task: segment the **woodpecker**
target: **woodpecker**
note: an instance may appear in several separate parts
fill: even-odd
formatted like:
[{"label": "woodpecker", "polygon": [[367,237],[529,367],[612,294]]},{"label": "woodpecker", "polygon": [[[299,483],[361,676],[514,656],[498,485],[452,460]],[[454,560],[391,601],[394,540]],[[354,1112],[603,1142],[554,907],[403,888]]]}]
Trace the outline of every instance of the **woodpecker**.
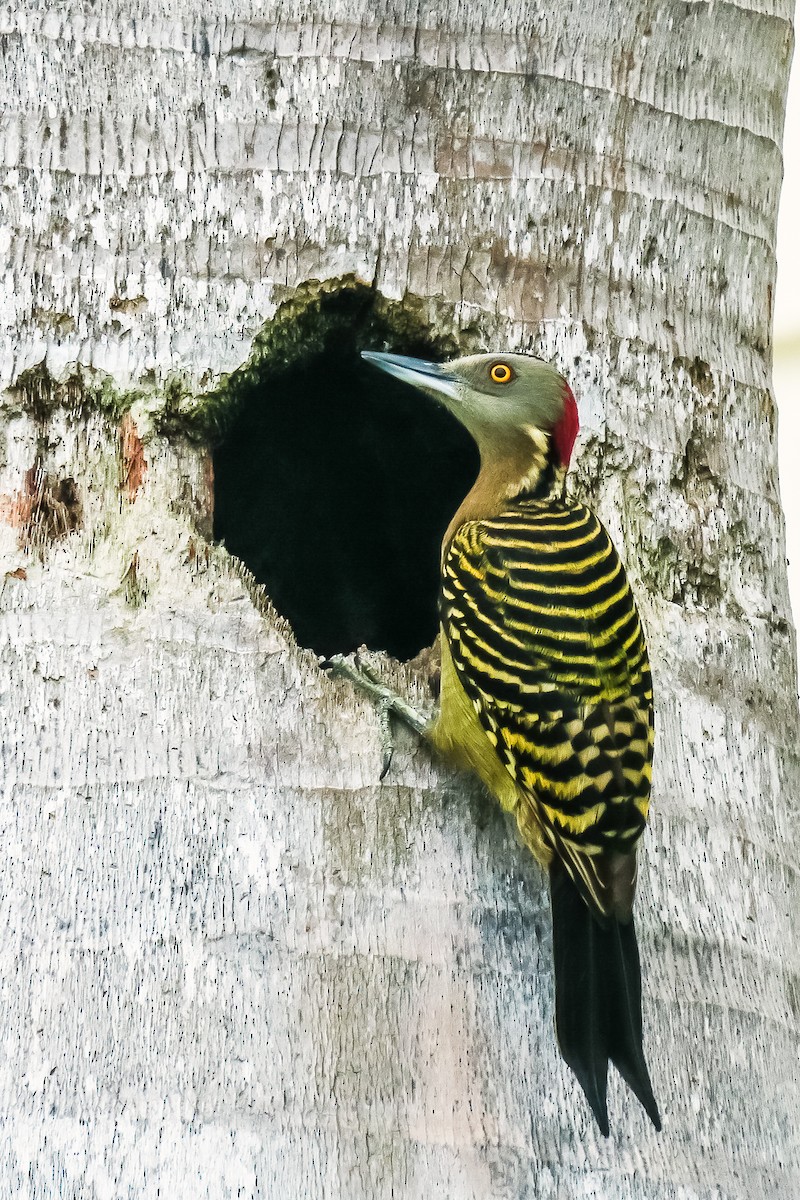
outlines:
[{"label": "woodpecker", "polygon": [[438,712],[429,724],[372,677],[358,681],[453,761],[476,772],[504,810],[514,814],[523,842],[550,875],[557,1038],[564,1058],[580,1082],[602,1133],[608,1137],[607,1074],[610,1060],[642,1104],[656,1129],[662,1128],[642,1047],[641,975],[633,917],[637,848],[648,814],[654,732],[652,683],[644,635],[625,571],[605,528],[591,511],[565,493],[565,479],[578,430],[577,404],[566,380],[547,362],[522,354],[480,354],[441,364],[386,353],[362,352],[363,359],[443,403],[475,439],[480,455],[480,474],[445,531],[441,556],[441,688]]}]

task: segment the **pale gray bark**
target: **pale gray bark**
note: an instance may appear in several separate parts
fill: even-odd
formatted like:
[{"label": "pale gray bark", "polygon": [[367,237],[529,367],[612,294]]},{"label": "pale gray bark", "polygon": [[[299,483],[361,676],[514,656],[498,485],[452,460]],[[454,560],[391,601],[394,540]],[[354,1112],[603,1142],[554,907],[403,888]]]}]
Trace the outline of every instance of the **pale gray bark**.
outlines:
[{"label": "pale gray bark", "polygon": [[[36,363],[68,381],[46,412],[34,382],[4,395],[0,697],[3,716],[0,1197],[388,1198],[754,1198],[798,1195],[797,713],[770,386],[770,318],[783,104],[791,38],[791,4],[553,2],[415,4],[95,3],[3,8],[0,240],[4,253],[0,377],[9,389]],[[600,1139],[554,1043],[546,886],[472,783],[447,773],[409,739],[380,786],[377,720],[367,704],[323,676],[218,549],[204,553],[209,501],[204,452],[155,436],[151,420],[175,371],[199,391],[246,359],[253,335],[298,282],[353,272],[388,296],[419,295],[433,321],[471,330],[472,346],[530,348],[560,363],[578,395],[584,424],[575,486],[593,499],[626,556],[648,630],[659,697],[653,820],[644,845],[639,903],[648,1055],[666,1126],[659,1137],[621,1086],[611,1088],[612,1140]],[[142,392],[132,412],[147,464],[140,486],[120,487],[119,430],[90,406],[74,412],[74,362]],[[39,458],[46,477],[33,523],[29,471]],[[56,482],[76,478],[81,519]]]}]

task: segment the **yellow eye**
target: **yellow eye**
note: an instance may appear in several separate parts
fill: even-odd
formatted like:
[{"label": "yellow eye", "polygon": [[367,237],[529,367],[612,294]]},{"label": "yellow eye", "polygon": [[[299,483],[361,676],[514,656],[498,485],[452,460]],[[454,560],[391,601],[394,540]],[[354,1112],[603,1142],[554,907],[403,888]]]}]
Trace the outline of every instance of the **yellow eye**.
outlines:
[{"label": "yellow eye", "polygon": [[492,381],[498,384],[507,384],[512,378],[512,370],[507,364],[501,363],[495,363],[491,368],[489,373]]}]

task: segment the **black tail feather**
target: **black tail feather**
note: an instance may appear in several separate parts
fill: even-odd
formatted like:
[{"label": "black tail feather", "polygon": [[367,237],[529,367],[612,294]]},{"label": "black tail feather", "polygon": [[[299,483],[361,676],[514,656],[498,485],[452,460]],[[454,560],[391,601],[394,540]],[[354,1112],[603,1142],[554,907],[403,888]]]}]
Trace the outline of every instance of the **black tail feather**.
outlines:
[{"label": "black tail feather", "polygon": [[607,931],[599,930],[609,936],[613,943],[608,958],[608,1006],[611,1018],[609,1022],[609,1057],[625,1081],[639,1100],[657,1130],[661,1129],[660,1117],[643,1052],[642,1035],[641,980],[638,948],[632,916],[630,922],[623,924],[613,918]]},{"label": "black tail feather", "polygon": [[563,1057],[577,1077],[604,1136],[609,1134],[606,1098],[608,1060],[612,1062],[646,1110],[657,1131],[662,1127],[642,1049],[641,982],[638,949],[632,920],[627,924],[610,917],[606,927],[593,915],[563,867],[556,860],[550,870],[556,1005],[556,1030]]}]

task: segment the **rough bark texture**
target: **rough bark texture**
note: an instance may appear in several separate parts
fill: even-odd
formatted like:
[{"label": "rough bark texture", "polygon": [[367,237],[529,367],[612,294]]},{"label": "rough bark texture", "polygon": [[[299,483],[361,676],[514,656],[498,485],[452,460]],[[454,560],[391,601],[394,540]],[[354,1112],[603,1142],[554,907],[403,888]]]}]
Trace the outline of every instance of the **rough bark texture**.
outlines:
[{"label": "rough bark texture", "polygon": [[[0,125],[3,379],[0,674],[3,741],[0,954],[0,1195],[10,1197],[285,1197],[289,1200],[572,1197],[744,1200],[798,1196],[798,725],[770,386],[771,283],[791,3],[573,2],[412,4],[114,3],[49,2],[0,10],[4,115]],[[299,282],[352,271],[388,296],[419,295],[431,318],[480,345],[533,349],[560,362],[579,396],[584,426],[575,487],[595,502],[628,560],[649,634],[659,698],[654,817],[644,845],[639,904],[648,1055],[666,1126],[658,1137],[621,1086],[611,1086],[612,1140],[602,1141],[554,1044],[547,898],[543,879],[472,783],[447,774],[409,740],[380,786],[377,724],[370,707],[324,677],[207,534],[210,484],[203,449],[156,435],[152,418],[175,371],[198,391],[246,359],[254,333]],[[76,362],[139,394],[123,423],[95,376],[68,368]]]}]

